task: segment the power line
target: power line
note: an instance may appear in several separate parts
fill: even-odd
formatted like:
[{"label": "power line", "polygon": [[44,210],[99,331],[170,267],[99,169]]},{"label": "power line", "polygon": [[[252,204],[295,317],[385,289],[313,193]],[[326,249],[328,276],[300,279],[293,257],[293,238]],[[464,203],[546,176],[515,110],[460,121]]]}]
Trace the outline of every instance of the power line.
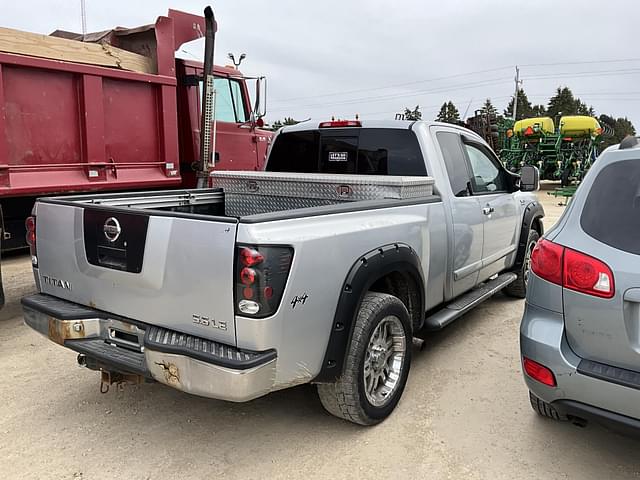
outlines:
[{"label": "power line", "polygon": [[521,67],[534,67],[547,66],[570,65],[591,64],[614,63],[620,63],[627,62],[640,61],[640,58],[630,58],[626,59],[621,59],[613,60],[615,59],[603,60],[575,61],[569,62],[538,63],[536,64],[520,64]]},{"label": "power line", "polygon": [[623,75],[636,74],[640,73],[640,69],[616,69],[614,70],[599,70],[576,72],[568,72],[545,74],[539,74],[525,77],[528,79],[548,79],[559,78],[574,77],[578,78],[617,75]]},{"label": "power line", "polygon": [[[347,95],[355,93],[371,92],[391,88],[397,88],[451,79],[510,69],[514,67],[508,66],[504,66],[449,75],[441,77],[437,77],[409,82],[393,84],[377,87],[366,88],[314,95],[295,97],[273,101],[277,104],[289,103],[298,100],[304,100],[308,99]],[[640,61],[640,58],[624,58],[620,59],[598,60],[591,60],[567,62],[531,63],[519,65],[522,67],[546,67],[572,65],[580,65],[610,63],[619,63]],[[583,76],[587,73],[591,74],[597,71],[591,72],[577,72],[573,73],[569,72],[560,74],[553,73],[547,74],[539,74],[535,76],[526,77],[536,79],[541,78],[560,78],[564,76],[578,75]],[[630,70],[623,69],[619,71],[623,74],[632,74]],[[548,77],[544,77],[544,75],[549,75]],[[613,70],[610,72],[617,72]]]},{"label": "power line", "polygon": [[345,95],[353,93],[357,93],[380,90],[391,88],[395,88],[424,83],[428,83],[442,80],[446,80],[455,78],[486,73],[503,70],[511,69],[512,67],[508,66],[506,67],[500,67],[457,74],[420,80],[409,82],[384,86],[361,89],[339,92],[328,93],[309,96],[296,97],[281,100],[277,103],[286,103],[292,101],[303,99],[318,98],[339,95]]},{"label": "power line", "polygon": [[480,87],[497,85],[507,83],[511,83],[511,80],[500,77],[476,82],[472,82],[465,84],[460,84],[450,87],[439,87],[435,89],[419,90],[404,93],[385,95],[370,97],[363,97],[332,102],[326,102],[315,104],[309,104],[271,109],[273,111],[285,111],[293,108],[320,107],[338,105],[352,105],[362,103],[370,103],[413,96],[420,94],[444,93],[448,92]]},{"label": "power line", "polygon": [[[285,111],[295,108],[308,108],[341,105],[350,105],[368,102],[377,102],[419,95],[442,93],[480,87],[499,85],[507,82],[502,77],[489,79],[446,87],[437,87],[433,89],[418,90],[402,93],[374,96],[370,96],[326,102],[314,104],[306,104],[272,109],[272,111]],[[575,78],[598,77],[616,75],[631,75],[640,74],[640,69],[614,69],[612,70],[596,70],[576,72],[565,72],[550,74],[543,74],[528,76],[524,78],[527,80],[547,80],[561,78]]]},{"label": "power line", "polygon": [[[395,88],[456,78],[511,69],[513,66],[504,66],[487,69],[479,70],[420,80],[383,86],[328,93],[308,96],[294,97],[280,100],[276,103],[286,103],[298,100],[327,97],[327,96],[348,95],[354,93],[358,93],[388,89],[389,88]],[[593,60],[583,61],[559,62],[521,64],[520,67],[541,67],[554,66],[577,65],[589,64],[618,63],[640,61],[640,58],[628,58],[624,59]]]}]

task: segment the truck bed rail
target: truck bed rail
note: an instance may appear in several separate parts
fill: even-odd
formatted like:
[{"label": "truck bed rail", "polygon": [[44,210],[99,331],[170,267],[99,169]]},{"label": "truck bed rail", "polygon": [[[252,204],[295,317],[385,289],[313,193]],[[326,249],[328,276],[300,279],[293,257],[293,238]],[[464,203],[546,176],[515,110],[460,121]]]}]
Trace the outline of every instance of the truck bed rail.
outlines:
[{"label": "truck bed rail", "polygon": [[97,205],[113,207],[125,207],[145,209],[154,209],[202,205],[209,205],[213,203],[224,203],[224,192],[218,188],[216,189],[166,191],[122,194],[105,194],[98,196],[90,196],[86,195],[76,196],[57,197],[44,200],[62,201],[66,201],[91,205]]}]

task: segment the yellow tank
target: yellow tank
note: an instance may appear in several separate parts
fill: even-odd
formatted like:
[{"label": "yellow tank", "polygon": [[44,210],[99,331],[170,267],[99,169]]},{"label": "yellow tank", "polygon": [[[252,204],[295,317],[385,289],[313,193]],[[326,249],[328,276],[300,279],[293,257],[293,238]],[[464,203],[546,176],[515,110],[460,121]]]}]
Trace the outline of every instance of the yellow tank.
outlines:
[{"label": "yellow tank", "polygon": [[516,135],[525,136],[530,136],[543,134],[553,134],[555,131],[555,126],[552,118],[548,117],[537,117],[533,118],[528,118],[517,121],[514,125],[513,130]]},{"label": "yellow tank", "polygon": [[563,116],[560,121],[560,135],[573,137],[588,136],[594,134],[598,135],[602,131],[598,121],[594,118],[589,116]]}]

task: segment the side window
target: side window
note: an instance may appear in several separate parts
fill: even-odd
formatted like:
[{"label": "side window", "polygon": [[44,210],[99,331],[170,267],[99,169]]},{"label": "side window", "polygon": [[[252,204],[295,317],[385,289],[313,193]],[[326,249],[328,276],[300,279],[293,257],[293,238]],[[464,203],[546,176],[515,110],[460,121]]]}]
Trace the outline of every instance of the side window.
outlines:
[{"label": "side window", "polygon": [[233,102],[235,110],[236,121],[239,123],[243,123],[247,121],[247,118],[244,106],[241,84],[237,81],[231,79],[230,84],[232,95]]},{"label": "side window", "polygon": [[464,146],[469,157],[470,165],[472,172],[472,188],[475,193],[489,193],[493,192],[506,191],[507,187],[503,171],[481,150],[471,145],[465,144]]},{"label": "side window", "polygon": [[467,168],[466,161],[460,138],[458,134],[450,132],[437,132],[436,137],[442,151],[443,156],[451,187],[455,196],[466,196],[469,194],[468,187],[470,180],[470,176]]},{"label": "side window", "polygon": [[[216,91],[215,108],[215,116],[217,121],[236,123],[241,123],[246,121],[246,114],[244,110],[244,105],[242,101],[242,91],[239,82],[230,80],[226,78],[214,78],[214,86]],[[202,93],[203,83],[201,80],[200,85],[200,91]]]}]

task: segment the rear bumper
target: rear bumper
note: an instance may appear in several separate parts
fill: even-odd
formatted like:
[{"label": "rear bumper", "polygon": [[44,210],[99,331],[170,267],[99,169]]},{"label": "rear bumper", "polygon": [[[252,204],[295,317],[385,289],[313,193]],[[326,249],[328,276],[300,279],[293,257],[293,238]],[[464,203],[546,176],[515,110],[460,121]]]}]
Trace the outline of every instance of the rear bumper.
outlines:
[{"label": "rear bumper", "polygon": [[275,350],[256,352],[240,349],[209,340],[115,316],[43,294],[37,294],[23,299],[24,320],[27,325],[57,343],[88,357],[96,368],[141,375],[190,394],[236,402],[249,401],[272,391],[275,379],[277,358]]},{"label": "rear bumper", "polygon": [[628,371],[583,360],[572,351],[566,340],[563,315],[527,303],[521,325],[520,334],[521,355],[537,362],[552,370],[557,382],[557,387],[549,387],[532,379],[525,374],[525,381],[530,391],[541,400],[551,404],[562,413],[573,416],[602,423],[624,425],[630,428],[640,427],[640,377],[637,379]]},{"label": "rear bumper", "polygon": [[571,400],[558,400],[552,402],[552,406],[561,414],[566,416],[573,417],[595,422],[610,427],[616,431],[632,435],[636,437],[640,436],[640,420],[615,413],[607,410]]}]

